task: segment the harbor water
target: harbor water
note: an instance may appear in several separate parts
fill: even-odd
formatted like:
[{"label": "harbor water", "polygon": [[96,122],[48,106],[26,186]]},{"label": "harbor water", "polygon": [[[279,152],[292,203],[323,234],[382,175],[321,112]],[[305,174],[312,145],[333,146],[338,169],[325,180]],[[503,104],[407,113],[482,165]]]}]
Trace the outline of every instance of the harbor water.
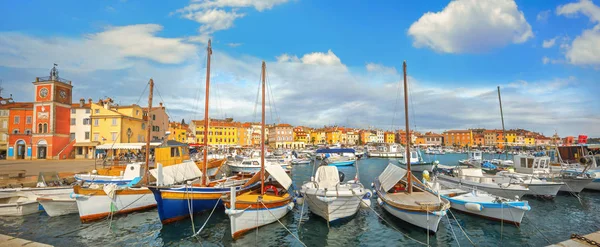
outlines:
[{"label": "harbor water", "polygon": [[[532,207],[531,211],[527,212],[520,227],[479,218],[457,212],[452,212],[458,221],[453,220],[452,214],[442,220],[438,232],[434,235],[430,235],[426,232],[396,218],[382,210],[373,197],[371,209],[361,208],[355,217],[328,225],[325,220],[309,212],[307,205],[298,206],[280,221],[287,229],[277,222],[250,232],[234,242],[230,236],[229,220],[224,213],[224,208],[217,208],[197,237],[192,237],[194,229],[199,230],[206,221],[210,212],[206,212],[195,216],[193,222],[188,219],[163,226],[159,221],[157,211],[153,210],[116,217],[98,222],[82,224],[76,214],[50,218],[44,212],[23,217],[0,217],[0,233],[57,246],[200,246],[248,246],[303,246],[287,230],[298,236],[301,241],[308,246],[422,246],[411,238],[436,246],[470,246],[470,240],[479,246],[543,246],[568,239],[571,233],[585,234],[600,230],[600,193],[587,191],[583,191],[578,198],[569,194],[560,194],[553,200],[526,197]],[[389,162],[398,162],[393,159],[372,159],[362,159],[358,163],[360,181],[368,188],[375,177],[381,173]],[[309,180],[313,172],[313,165],[299,165],[293,167],[293,179],[295,187],[299,188],[303,182]],[[466,159],[466,154],[448,154],[435,157],[442,164],[455,165],[459,159]],[[356,175],[355,167],[339,167],[345,174],[345,180],[351,179]],[[457,224],[461,225],[466,233],[462,232]],[[486,154],[484,158],[493,158]]]}]

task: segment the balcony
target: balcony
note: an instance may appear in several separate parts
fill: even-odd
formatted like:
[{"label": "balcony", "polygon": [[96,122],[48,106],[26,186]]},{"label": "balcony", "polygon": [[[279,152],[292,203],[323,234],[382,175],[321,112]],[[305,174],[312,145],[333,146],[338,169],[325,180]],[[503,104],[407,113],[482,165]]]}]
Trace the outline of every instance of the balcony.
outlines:
[{"label": "balcony", "polygon": [[63,78],[57,77],[48,76],[44,77],[36,77],[36,82],[49,81],[56,81],[64,83],[71,85],[71,81]]}]

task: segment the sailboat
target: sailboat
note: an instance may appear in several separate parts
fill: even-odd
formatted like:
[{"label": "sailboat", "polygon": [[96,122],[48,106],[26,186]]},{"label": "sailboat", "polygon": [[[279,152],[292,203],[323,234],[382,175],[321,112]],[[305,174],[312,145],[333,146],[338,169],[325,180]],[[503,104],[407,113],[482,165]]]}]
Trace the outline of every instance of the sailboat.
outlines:
[{"label": "sailboat", "polygon": [[[210,117],[209,119],[210,68],[210,64],[212,52],[211,42],[209,39],[207,50],[207,64],[204,127],[204,136],[203,163],[200,170],[196,171],[192,166],[186,166],[185,162],[174,166],[168,170],[166,168],[162,170],[154,169],[151,173],[159,182],[157,186],[150,187],[156,201],[160,220],[162,224],[166,224],[190,217],[190,214],[199,213],[217,206],[222,206],[221,197],[233,191],[243,191],[257,186],[257,183],[246,183],[250,179],[242,176],[236,176],[228,177],[213,181],[209,181],[209,174],[208,170],[211,166],[209,165],[208,142]],[[181,184],[190,180],[190,184],[185,183]],[[200,181],[196,180],[200,177]]]},{"label": "sailboat", "polygon": [[[87,188],[77,185],[73,187],[73,196],[76,200],[81,222],[92,221],[102,219],[110,215],[123,214],[150,209],[156,207],[156,202],[152,196],[151,191],[146,187],[138,186],[143,183],[147,186],[149,180],[148,176],[151,132],[151,128],[147,127],[145,166],[143,177],[135,177],[130,182],[125,185],[119,185],[115,183],[97,184],[92,184]],[[148,109],[152,109],[152,101],[154,82],[150,78],[149,85],[149,105]],[[147,126],[152,126],[152,118],[148,117]]]},{"label": "sailboat", "polygon": [[[375,190],[378,196],[377,200],[378,204],[388,212],[401,220],[435,233],[438,229],[438,225],[442,217],[445,216],[450,206],[449,200],[437,196],[426,189],[425,185],[418,180],[411,172],[411,162],[407,162],[407,170],[390,163],[386,168],[375,180],[374,184]],[[408,99],[406,75],[406,62],[403,62],[403,69],[404,76],[405,116],[407,138],[409,141],[410,137],[408,114]],[[406,150],[406,157],[410,157],[410,143],[407,141]]]},{"label": "sailboat", "polygon": [[254,189],[238,194],[232,188],[229,198],[225,199],[224,202],[226,208],[225,213],[229,216],[232,238],[236,239],[241,236],[246,232],[255,228],[273,223],[281,218],[294,208],[293,196],[288,191],[292,184],[292,180],[281,166],[273,165],[265,166],[265,90],[266,64],[263,60],[262,67],[262,109],[261,132],[261,170],[252,178],[250,182],[260,179],[260,188]]}]

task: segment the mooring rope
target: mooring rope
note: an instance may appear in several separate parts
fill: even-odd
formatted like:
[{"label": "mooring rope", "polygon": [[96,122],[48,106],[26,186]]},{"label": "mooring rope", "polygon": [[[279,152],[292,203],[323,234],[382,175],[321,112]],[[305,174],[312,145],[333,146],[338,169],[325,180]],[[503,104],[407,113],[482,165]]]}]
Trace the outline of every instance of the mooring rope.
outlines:
[{"label": "mooring rope", "polygon": [[194,237],[201,233],[201,232],[204,228],[210,219],[214,212],[216,208],[219,204],[221,198],[219,197],[212,210],[208,217],[204,223],[201,227],[193,236]]},{"label": "mooring rope", "polygon": [[271,214],[271,216],[277,220],[277,222],[281,224],[283,228],[287,230],[290,235],[291,235],[297,240],[304,246],[307,247],[307,245],[303,243],[300,239],[289,230],[270,210],[261,200],[260,202],[266,210],[267,211]]},{"label": "mooring rope", "polygon": [[473,246],[476,246],[476,244],[471,240],[466,232],[462,227],[458,221],[455,216],[449,208],[448,211],[452,216],[456,222],[459,227],[459,228],[465,236]]}]

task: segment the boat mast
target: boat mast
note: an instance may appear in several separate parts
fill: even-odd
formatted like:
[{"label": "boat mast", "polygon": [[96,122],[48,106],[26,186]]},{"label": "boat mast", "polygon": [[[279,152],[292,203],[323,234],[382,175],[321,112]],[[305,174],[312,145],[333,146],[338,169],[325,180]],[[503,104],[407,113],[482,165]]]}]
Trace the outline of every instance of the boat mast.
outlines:
[{"label": "boat mast", "polygon": [[264,179],[265,171],[264,173],[265,151],[265,86],[266,68],[266,64],[263,60],[262,65],[262,69],[261,73],[262,77],[262,106],[261,127],[261,168],[260,172],[261,184],[261,195],[264,195]]},{"label": "boat mast", "polygon": [[151,131],[152,123],[151,110],[152,112],[153,90],[154,84],[153,79],[149,79],[149,88],[148,109],[147,120],[146,133],[146,145],[145,162],[145,166],[144,179],[146,183],[147,185],[148,183],[149,163],[150,145]]},{"label": "boat mast", "polygon": [[497,90],[498,90],[498,94],[500,109],[502,124],[503,133],[504,145],[505,152],[506,158],[507,161],[508,159],[508,153],[506,149],[507,149],[507,140],[505,132],[505,128],[503,116],[502,102],[501,99],[500,88],[498,85]]},{"label": "boat mast", "polygon": [[202,179],[201,182],[203,186],[206,186],[206,182],[208,161],[208,144],[209,122],[209,100],[210,78],[210,62],[212,52],[211,45],[211,41],[209,38],[207,49],[207,64],[206,79],[205,102],[204,126],[204,138],[203,142],[204,146],[203,155]]},{"label": "boat mast", "polygon": [[405,114],[406,136],[406,158],[405,158],[407,165],[407,175],[408,193],[412,193],[412,179],[410,153],[410,135],[409,131],[410,127],[409,128],[408,103],[407,80],[407,75],[406,69],[407,71],[406,61],[404,61],[403,63],[403,67],[404,89],[404,96]]}]

